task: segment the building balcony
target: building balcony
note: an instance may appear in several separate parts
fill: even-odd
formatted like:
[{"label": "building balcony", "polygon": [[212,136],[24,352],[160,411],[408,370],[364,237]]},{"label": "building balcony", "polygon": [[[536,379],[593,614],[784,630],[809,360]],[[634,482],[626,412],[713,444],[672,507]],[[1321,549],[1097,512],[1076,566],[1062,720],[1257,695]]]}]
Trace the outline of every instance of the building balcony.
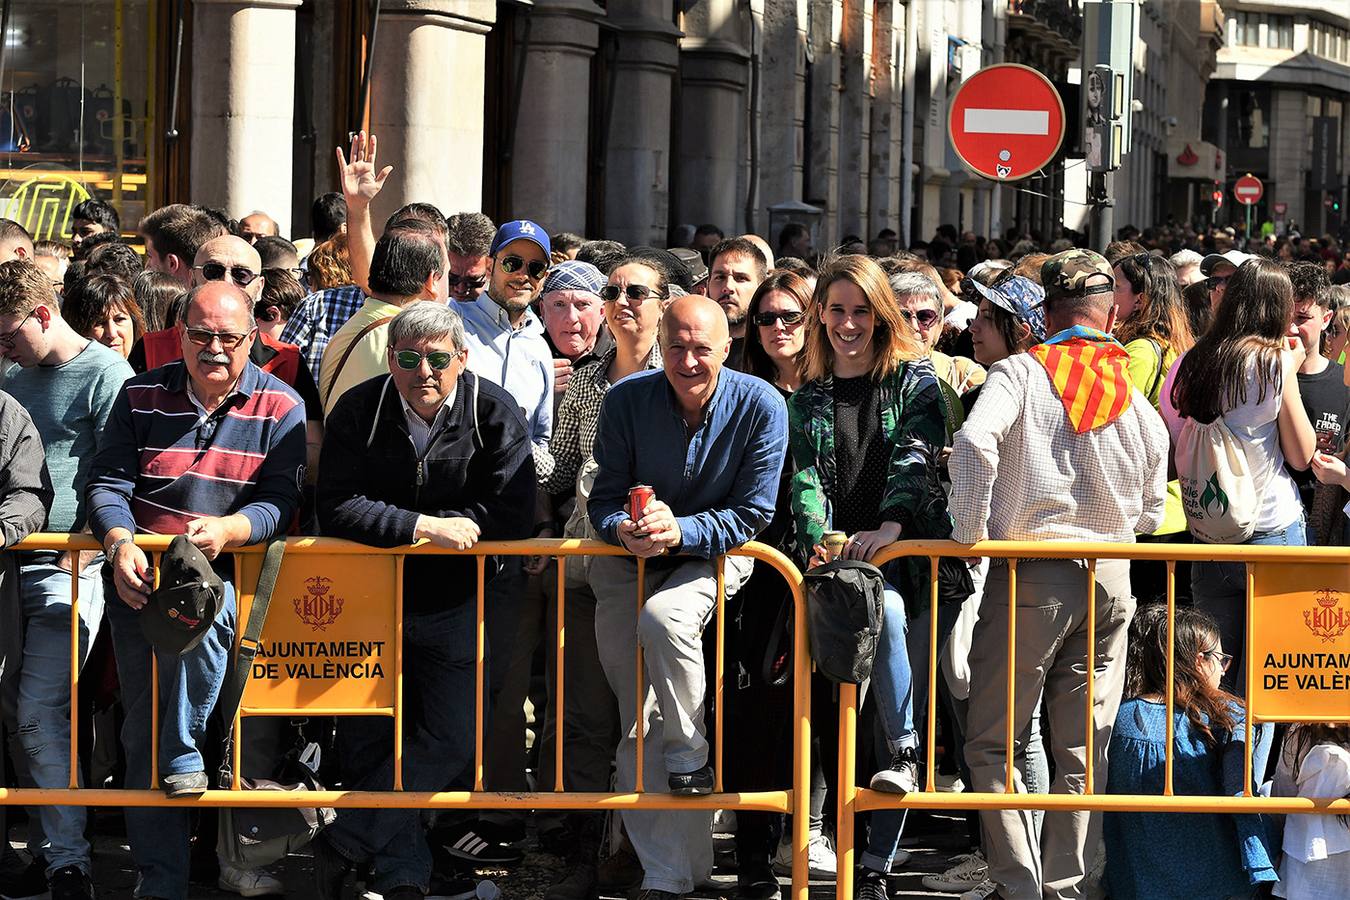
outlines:
[{"label": "building balcony", "polygon": [[1051,51],[1073,58],[1077,55],[1082,35],[1082,13],[1080,0],[1008,0],[1008,18],[1009,40],[1020,37],[1030,42],[1045,43]]}]

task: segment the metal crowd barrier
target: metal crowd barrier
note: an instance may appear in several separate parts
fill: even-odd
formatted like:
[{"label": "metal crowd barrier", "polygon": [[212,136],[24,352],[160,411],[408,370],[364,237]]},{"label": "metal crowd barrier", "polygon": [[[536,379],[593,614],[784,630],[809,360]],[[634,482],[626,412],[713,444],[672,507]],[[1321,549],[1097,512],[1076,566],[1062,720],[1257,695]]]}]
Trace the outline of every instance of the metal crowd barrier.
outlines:
[{"label": "metal crowd barrier", "polygon": [[[279,608],[287,604],[285,589],[301,574],[309,595],[294,597],[295,613],[316,629],[331,627],[340,613],[342,601],[331,598],[331,575],[349,565],[379,575],[382,567],[392,564],[392,597],[383,597],[394,612],[387,631],[392,639],[394,661],[392,703],[355,706],[317,702],[300,705],[260,705],[252,693],[258,680],[252,679],[234,726],[236,738],[242,717],[257,715],[390,715],[394,720],[394,791],[245,791],[240,789],[240,740],[234,740],[233,785],[191,798],[169,800],[160,791],[80,788],[78,784],[79,711],[79,551],[102,549],[88,534],[35,534],[9,549],[68,552],[71,563],[71,691],[70,778],[66,789],[0,789],[0,805],[275,807],[540,809],[738,809],[792,814],[792,899],[807,900],[810,759],[810,664],[802,575],[788,558],[772,547],[752,542],[732,552],[775,568],[785,578],[794,606],[792,785],[784,791],[725,792],[722,784],[724,729],[724,557],[717,560],[714,751],[715,789],[709,796],[685,797],[643,791],[643,670],[641,645],[637,645],[636,790],[626,793],[547,791],[525,793],[486,791],[483,784],[483,711],[486,638],[484,576],[487,556],[547,556],[557,558],[556,708],[555,777],[562,784],[565,706],[565,585],[567,560],[581,556],[626,556],[620,548],[596,541],[539,539],[504,542],[481,542],[470,551],[454,551],[427,545],[384,549],[328,538],[290,538],[263,638],[279,623]],[[401,596],[403,559],[420,554],[470,555],[476,558],[476,660],[473,789],[468,791],[402,792],[402,633]],[[239,641],[264,547],[233,548]],[[158,661],[152,669],[152,784],[156,784],[159,740]],[[139,536],[135,543],[150,552],[156,570],[170,537]],[[644,562],[638,560],[638,610],[644,604]],[[317,569],[305,568],[306,556],[323,565]]]},{"label": "metal crowd barrier", "polygon": [[[991,541],[969,546],[946,541],[902,541],[882,549],[871,560],[878,565],[904,557],[928,558],[930,578],[925,780],[922,791],[901,795],[875,792],[856,785],[857,685],[840,686],[837,843],[837,900],[852,900],[855,859],[855,813],[879,809],[984,810],[1022,809],[1201,813],[1350,814],[1350,798],[1261,797],[1252,795],[1252,729],[1259,722],[1350,722],[1350,676],[1327,698],[1318,697],[1315,709],[1299,709],[1296,699],[1285,708],[1277,698],[1258,700],[1254,636],[1261,629],[1261,642],[1274,639],[1282,616],[1295,624],[1286,638],[1295,649],[1305,638],[1298,626],[1313,633],[1310,646],[1321,646],[1350,659],[1350,548]],[[1175,636],[1175,567],[1180,560],[1243,563],[1246,573],[1246,688],[1244,792],[1242,796],[1175,795],[1173,789],[1175,639],[1169,643],[1167,681],[1167,724],[1164,792],[1159,796],[1098,793],[1094,781],[1094,719],[1092,715],[1096,618],[1095,602],[1087,604],[1086,775],[1084,794],[1030,794],[1015,791],[1014,669],[1017,650],[1017,560],[1084,560],[1086,596],[1092,596],[1098,559],[1153,560],[1167,563],[1168,636]],[[1009,590],[1006,702],[1006,787],[1004,793],[944,793],[935,791],[935,750],[938,665],[938,560],[943,557],[1007,559]],[[976,673],[972,691],[997,689],[997,673]],[[1294,599],[1312,594],[1317,599],[1306,611]],[[1335,641],[1323,639],[1340,627]]]}]

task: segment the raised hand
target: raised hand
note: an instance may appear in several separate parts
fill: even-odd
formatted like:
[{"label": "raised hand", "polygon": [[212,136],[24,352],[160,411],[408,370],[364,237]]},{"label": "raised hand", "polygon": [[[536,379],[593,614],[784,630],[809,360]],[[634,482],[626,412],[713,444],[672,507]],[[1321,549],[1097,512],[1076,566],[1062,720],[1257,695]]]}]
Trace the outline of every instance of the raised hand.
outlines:
[{"label": "raised hand", "polygon": [[341,188],[348,206],[356,205],[367,206],[378,195],[393,167],[388,165],[382,170],[376,170],[377,139],[374,134],[367,135],[363,130],[353,136],[349,162],[341,147],[336,148]]}]

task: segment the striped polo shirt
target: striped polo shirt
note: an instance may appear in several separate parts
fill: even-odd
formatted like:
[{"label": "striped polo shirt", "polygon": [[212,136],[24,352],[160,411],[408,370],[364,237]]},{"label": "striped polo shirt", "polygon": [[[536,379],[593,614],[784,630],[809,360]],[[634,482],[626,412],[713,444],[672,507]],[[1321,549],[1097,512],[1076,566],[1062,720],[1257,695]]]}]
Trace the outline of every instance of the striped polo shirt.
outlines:
[{"label": "striped polo shirt", "polygon": [[298,509],[305,459],[305,408],[297,394],[280,380],[248,362],[233,391],[216,410],[208,414],[188,389],[186,365],[181,360],[127,380],[114,404],[93,465],[87,491],[90,528],[100,540],[115,526],[152,534],[182,534],[191,519],[240,513],[251,522],[250,544],[263,541],[284,532]]}]

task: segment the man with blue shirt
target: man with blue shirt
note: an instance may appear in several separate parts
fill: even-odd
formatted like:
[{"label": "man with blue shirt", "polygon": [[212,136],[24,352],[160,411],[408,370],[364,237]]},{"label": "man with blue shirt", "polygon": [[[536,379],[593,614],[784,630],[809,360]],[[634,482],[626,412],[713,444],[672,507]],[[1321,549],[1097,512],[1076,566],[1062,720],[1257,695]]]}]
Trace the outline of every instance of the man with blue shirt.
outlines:
[{"label": "man with blue shirt", "polygon": [[[588,514],[600,538],[646,560],[643,608],[636,610],[637,564],[631,557],[596,557],[588,575],[596,598],[595,627],[601,662],[619,704],[623,736],[617,752],[618,790],[635,788],[635,640],[644,650],[644,789],[685,795],[710,794],[714,783],[704,726],[705,676],[701,635],[716,603],[716,558],[752,539],[772,518],[786,445],[786,406],[777,391],[759,379],[723,367],[731,345],[726,315],[714,301],[695,295],[676,299],[663,315],[659,337],[665,370],[632,375],[611,387],[603,403],[593,452],[599,468],[588,503]],[[686,894],[711,873],[710,810],[682,812],[624,810],[624,824],[645,871],[639,900],[665,900]],[[753,561],[740,557],[725,558],[725,593],[731,596],[749,577]],[[656,495],[634,522],[626,509],[630,486],[650,484]]]}]

